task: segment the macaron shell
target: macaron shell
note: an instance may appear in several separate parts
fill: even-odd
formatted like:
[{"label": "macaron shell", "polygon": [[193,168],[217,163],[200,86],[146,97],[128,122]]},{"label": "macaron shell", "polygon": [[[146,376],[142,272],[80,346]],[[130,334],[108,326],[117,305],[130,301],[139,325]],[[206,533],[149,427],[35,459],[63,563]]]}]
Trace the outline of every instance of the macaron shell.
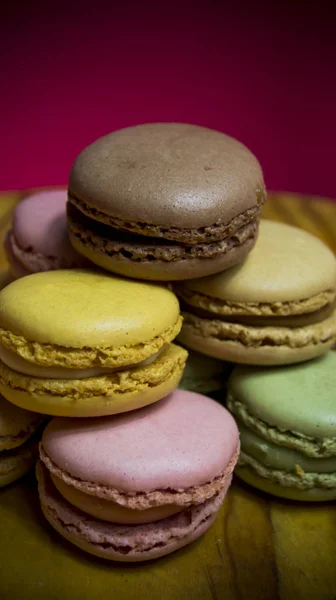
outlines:
[{"label": "macaron shell", "polygon": [[[134,410],[155,402],[172,392],[178,385],[181,379],[187,354],[185,350],[171,344],[155,362],[147,366],[128,371],[123,371],[120,378],[120,384],[113,382],[109,386],[110,376],[77,380],[46,380],[35,377],[22,376],[10,370],[0,362],[0,392],[12,403],[22,408],[49,415],[67,417],[95,417],[107,415],[111,415]],[[95,393],[95,386],[101,384],[102,390],[101,394]]]},{"label": "macaron shell", "polygon": [[285,431],[297,432],[315,439],[336,438],[336,415],[335,400],[336,378],[336,352],[329,352],[312,362],[280,368],[271,368],[236,367],[231,375],[229,386],[233,397],[242,402],[250,413],[270,426]]},{"label": "macaron shell", "polygon": [[53,527],[64,537],[69,541],[85,551],[103,558],[124,562],[134,562],[154,559],[169,554],[190,543],[202,535],[213,524],[231,481],[231,475],[228,480],[226,488],[214,498],[203,505],[191,507],[187,509],[188,514],[186,519],[183,512],[166,519],[153,523],[137,526],[128,526],[109,524],[90,517],[67,502],[57,491],[51,483],[48,473],[39,462],[37,470],[41,507],[46,518]]},{"label": "macaron shell", "polygon": [[[214,322],[209,319],[202,319],[193,315],[190,323],[186,317],[182,329],[178,337],[178,341],[187,347],[217,359],[240,364],[272,366],[277,365],[284,365],[308,361],[325,353],[335,345],[336,335],[336,310],[331,317],[319,323],[296,329],[287,328],[263,327],[256,328],[241,324],[237,325],[223,322],[218,322],[221,329],[227,328],[227,333],[215,335]],[[209,326],[213,329],[214,335],[207,335],[202,332],[203,323],[208,331]],[[234,327],[238,332],[234,341],[230,332]],[[299,341],[302,337],[309,341],[303,344]],[[279,345],[279,338],[283,341]],[[261,342],[265,339],[266,343]]]},{"label": "macaron shell", "polygon": [[32,468],[37,458],[37,448],[36,443],[30,443],[28,442],[22,447],[17,448],[4,458],[0,452],[0,488],[9,485],[20,478]]},{"label": "macaron shell", "polygon": [[246,483],[262,491],[281,498],[299,501],[331,501],[336,499],[336,488],[327,489],[319,488],[314,488],[302,490],[291,487],[285,487],[269,480],[261,476],[248,466],[241,467],[237,466],[235,470],[235,475],[241,479]]},{"label": "macaron shell", "polygon": [[[7,284],[9,284],[13,279],[18,279],[18,278],[26,276],[30,274],[29,270],[23,266],[23,264],[19,261],[12,248],[12,233],[13,232],[9,231],[6,236],[4,243],[5,253],[6,251],[6,257],[10,267],[10,272],[13,277],[8,279]],[[5,286],[1,285],[0,289]]]},{"label": "macaron shell", "polygon": [[145,493],[169,490],[183,491],[196,486],[203,486],[221,476],[227,471],[227,478],[233,470],[229,467],[239,448],[238,429],[230,413],[221,405],[207,397],[182,390],[177,390],[159,403],[135,412],[108,419],[92,420],[55,419],[50,422],[44,432],[42,443],[43,452],[57,471],[57,475],[70,483],[75,479],[82,490],[99,495],[101,486],[124,493]]},{"label": "macaron shell", "polygon": [[4,397],[0,396],[0,451],[10,449],[22,445],[37,428],[41,422],[41,416],[37,413],[28,411],[18,407],[7,401]]},{"label": "macaron shell", "polygon": [[26,277],[12,283],[0,292],[0,327],[31,341],[47,344],[76,348],[133,345],[146,342],[160,335],[179,320],[179,304],[174,294],[163,287],[140,282],[134,282],[102,273],[75,269],[40,273]]},{"label": "macaron shell", "polygon": [[244,302],[257,303],[297,301],[306,299],[331,289],[336,291],[336,259],[331,250],[321,241],[304,230],[285,224],[261,219],[259,227],[259,234],[257,243],[242,265],[208,278],[192,280],[185,285],[187,289],[211,297],[230,302]]},{"label": "macaron shell", "polygon": [[21,250],[36,253],[46,257],[55,258],[59,260],[64,259],[75,262],[78,257],[71,246],[67,235],[66,214],[67,190],[52,190],[50,191],[42,191],[27,197],[18,204],[14,210],[12,230],[17,244]]},{"label": "macaron shell", "polygon": [[147,260],[136,262],[124,257],[122,254],[111,256],[104,252],[101,248],[102,245],[98,239],[96,245],[90,245],[82,243],[80,239],[74,236],[70,230],[70,239],[75,249],[93,263],[106,270],[128,277],[135,279],[141,279],[151,281],[173,281],[191,279],[197,277],[203,277],[230,268],[243,261],[255,244],[257,232],[254,236],[242,243],[234,246],[227,251],[210,258],[184,258],[180,260],[172,261],[155,260],[151,261]]},{"label": "macaron shell", "polygon": [[74,195],[90,207],[124,220],[126,225],[132,221],[179,228],[201,228],[228,220],[258,203],[257,188],[263,188],[263,176],[259,163],[250,151],[237,141],[221,133],[201,127],[186,124],[166,123],[154,123],[123,129],[100,138],[81,152],[71,170],[69,182],[69,196]]}]

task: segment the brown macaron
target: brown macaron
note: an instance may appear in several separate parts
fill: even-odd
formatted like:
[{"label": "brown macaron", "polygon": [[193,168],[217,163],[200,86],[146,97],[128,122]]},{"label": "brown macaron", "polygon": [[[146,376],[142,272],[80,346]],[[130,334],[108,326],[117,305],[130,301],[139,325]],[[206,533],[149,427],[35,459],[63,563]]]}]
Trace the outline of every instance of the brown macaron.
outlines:
[{"label": "brown macaron", "polygon": [[130,277],[153,280],[183,280],[212,274],[226,269],[242,261],[256,242],[260,212],[265,198],[265,189],[261,167],[252,153],[239,142],[219,132],[187,124],[159,123],[141,125],[120,130],[100,138],[81,152],[72,167],[68,189],[68,224],[71,242],[79,252],[96,264],[108,270]]}]

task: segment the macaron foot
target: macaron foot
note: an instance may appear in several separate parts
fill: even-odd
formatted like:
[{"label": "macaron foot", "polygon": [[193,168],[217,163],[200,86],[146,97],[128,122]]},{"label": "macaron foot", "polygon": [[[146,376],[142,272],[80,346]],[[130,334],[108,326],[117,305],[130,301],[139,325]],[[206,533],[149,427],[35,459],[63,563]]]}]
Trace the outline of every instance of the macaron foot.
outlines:
[{"label": "macaron foot", "polygon": [[156,402],[174,391],[178,386],[182,376],[187,356],[187,351],[176,345],[170,344],[153,363],[140,367],[108,375],[83,379],[71,380],[44,379],[37,377],[22,375],[12,370],[0,361],[0,392],[11,402],[17,406],[40,413],[55,416],[72,417],[94,417],[117,414],[134,410]]},{"label": "macaron foot", "polygon": [[228,486],[205,503],[188,507],[176,514],[156,522],[133,526],[109,523],[92,517],[75,508],[61,496],[52,482],[49,473],[42,464],[38,463],[37,473],[41,506],[45,517],[55,530],[70,542],[85,551],[98,557],[121,562],[135,562],[151,560],[167,555],[193,542],[205,533],[213,523],[224,500],[226,492]]},{"label": "macaron foot", "polygon": [[261,476],[248,466],[240,466],[238,465],[235,470],[235,475],[247,483],[255,488],[272,495],[289,500],[310,502],[311,501],[331,501],[336,499],[336,488],[328,488],[314,487],[307,489],[300,489],[293,487],[287,487]]}]

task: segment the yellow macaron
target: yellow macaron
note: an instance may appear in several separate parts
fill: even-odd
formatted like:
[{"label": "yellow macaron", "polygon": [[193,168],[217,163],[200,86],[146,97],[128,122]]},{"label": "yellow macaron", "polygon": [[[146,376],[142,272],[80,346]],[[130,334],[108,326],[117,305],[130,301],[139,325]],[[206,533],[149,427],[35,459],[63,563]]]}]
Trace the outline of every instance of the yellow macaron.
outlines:
[{"label": "yellow macaron", "polygon": [[180,331],[182,321],[176,296],[163,286],[127,280],[116,276],[85,270],[62,270],[35,274],[13,282],[0,292],[0,391],[12,403],[34,411],[57,416],[101,416],[132,410],[159,400],[176,388],[182,375],[187,355],[186,351],[170,343]]}]

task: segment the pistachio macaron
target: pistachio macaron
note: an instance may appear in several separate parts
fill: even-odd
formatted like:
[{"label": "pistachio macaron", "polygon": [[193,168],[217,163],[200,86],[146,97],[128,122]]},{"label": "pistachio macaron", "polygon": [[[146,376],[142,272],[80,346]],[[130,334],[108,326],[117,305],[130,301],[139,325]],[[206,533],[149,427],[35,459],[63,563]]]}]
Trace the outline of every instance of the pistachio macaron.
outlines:
[{"label": "pistachio macaron", "polygon": [[284,498],[306,501],[323,501],[336,499],[336,405],[335,400],[336,378],[336,352],[331,351],[314,360],[296,365],[269,368],[246,366],[237,366],[230,377],[227,399],[227,406],[235,418],[240,432],[241,452],[236,473],[244,481],[259,489]]},{"label": "pistachio macaron", "polygon": [[20,408],[7,401],[4,397],[0,395],[0,487],[3,487],[15,481],[25,474],[35,463],[37,456],[37,442],[34,438],[34,434],[41,424],[44,418],[40,415]]},{"label": "pistachio macaron", "polygon": [[201,536],[213,523],[229,488],[239,451],[239,435],[235,421],[224,407],[207,397],[183,390],[177,390],[159,402],[131,413],[98,419],[52,419],[44,432],[40,448],[40,460],[37,470],[41,506],[46,518],[55,529],[70,542],[88,552],[107,559],[128,562],[149,560],[166,555],[186,545]]},{"label": "pistachio macaron", "polygon": [[8,400],[21,407],[48,415],[67,416],[100,416],[131,410],[159,400],[177,387],[183,372],[187,352],[171,343],[181,328],[178,300],[172,292],[162,286],[126,280],[98,272],[74,269],[39,273],[15,281],[0,292],[0,391]]},{"label": "pistachio macaron", "polygon": [[212,358],[200,353],[191,350],[188,354],[188,357],[179,388],[207,395],[222,391],[225,386],[233,367],[231,363],[226,363],[220,360]]},{"label": "pistachio macaron", "polygon": [[68,187],[68,224],[71,242],[76,250],[94,263],[105,269],[134,278],[152,280],[181,280],[204,276],[226,269],[242,261],[254,245],[257,236],[260,213],[265,197],[265,188],[261,166],[254,155],[241,143],[222,133],[202,127],[178,123],[153,123],[122,129],[98,139],[79,154],[71,170]]},{"label": "pistachio macaron", "polygon": [[220,359],[240,363],[263,365],[290,364],[314,358],[330,349],[336,341],[336,260],[333,252],[319,240],[304,230],[276,222],[261,220],[258,240],[254,248],[242,264],[219,274],[186,282],[176,285],[175,289],[183,304],[184,324],[179,338],[182,344],[192,349]]}]

